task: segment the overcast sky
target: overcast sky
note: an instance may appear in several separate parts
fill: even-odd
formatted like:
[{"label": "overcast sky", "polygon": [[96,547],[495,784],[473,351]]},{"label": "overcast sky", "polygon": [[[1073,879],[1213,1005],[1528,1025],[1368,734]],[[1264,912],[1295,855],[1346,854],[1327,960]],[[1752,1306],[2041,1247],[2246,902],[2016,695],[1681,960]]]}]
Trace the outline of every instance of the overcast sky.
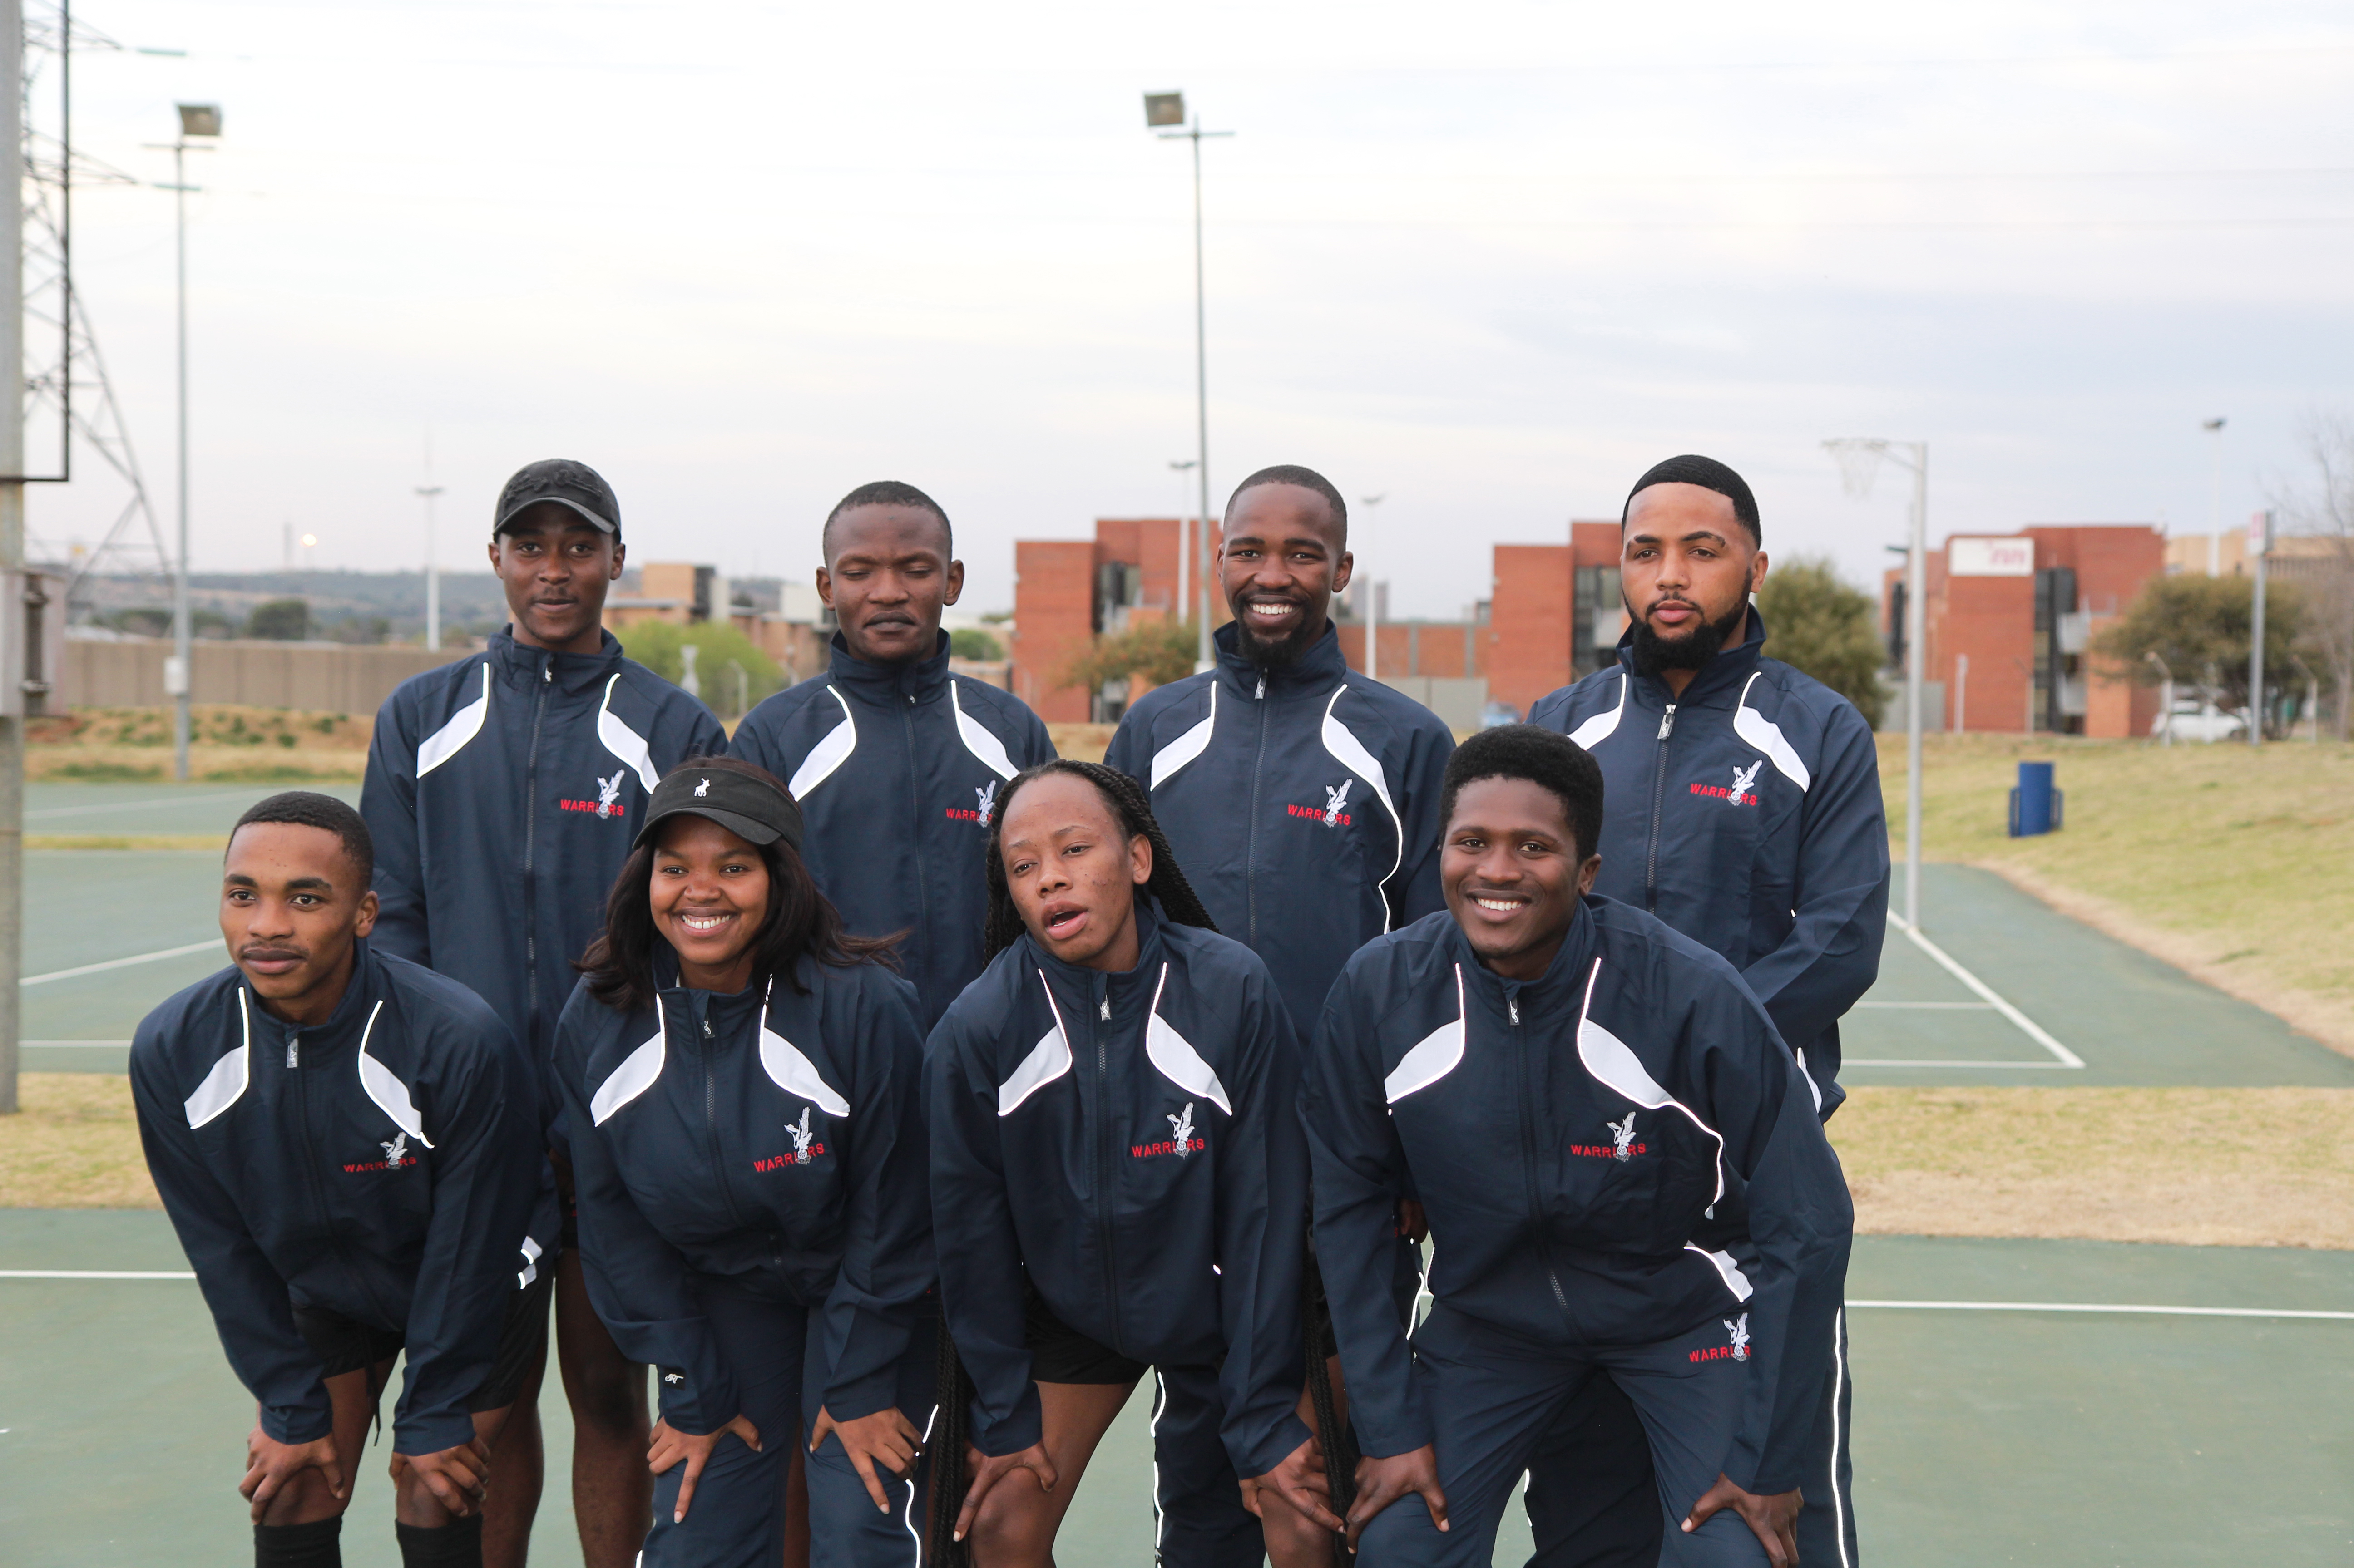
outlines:
[{"label": "overcast sky", "polygon": [[[2221,510],[2235,522],[2300,471],[2298,428],[2313,410],[2354,408],[2354,14],[2325,4],[1586,5],[818,5],[85,0],[78,18],[127,45],[187,53],[77,57],[77,137],[87,154],[150,180],[168,180],[175,100],[223,104],[220,148],[190,160],[193,514],[196,569],[274,566],[286,522],[317,535],[316,565],[389,569],[419,561],[429,430],[444,559],[477,563],[497,485],[525,460],[577,455],[614,482],[633,553],[807,578],[825,509],[855,483],[895,476],[930,491],[955,518],[976,609],[1011,605],[1013,538],[1086,536],[1095,516],[1173,513],[1195,434],[1188,151],[1144,130],[1140,93],[1178,88],[1228,140],[1206,147],[1210,461],[1216,499],[1253,467],[1304,461],[1378,506],[1354,541],[1399,614],[1448,617],[1490,590],[1490,544],[1561,540],[1569,517],[1612,516],[1630,480],[1660,456],[1702,450],[1749,475],[1775,552],[1828,552],[1862,581],[1903,533],[1905,475],[1850,501],[1819,441],[1850,434],[1930,442],[1932,535],[2060,520],[2208,528],[2211,443],[2200,422],[2223,415]],[[173,513],[172,197],[156,189],[81,193],[78,276],[166,527]],[[44,542],[101,535],[123,493],[86,458],[71,488],[35,490],[30,521]]]}]

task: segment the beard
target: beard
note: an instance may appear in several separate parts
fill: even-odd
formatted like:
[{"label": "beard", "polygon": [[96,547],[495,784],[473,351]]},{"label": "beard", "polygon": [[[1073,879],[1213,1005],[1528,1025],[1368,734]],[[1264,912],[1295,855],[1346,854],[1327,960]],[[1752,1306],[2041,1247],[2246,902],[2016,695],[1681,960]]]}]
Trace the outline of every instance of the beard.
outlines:
[{"label": "beard", "polygon": [[1746,595],[1722,619],[1712,620],[1704,618],[1681,637],[1664,638],[1658,634],[1647,618],[1638,617],[1633,620],[1632,652],[1638,672],[1650,676],[1670,669],[1697,671],[1705,667],[1718,653],[1746,611]]},{"label": "beard", "polygon": [[1305,614],[1297,627],[1280,637],[1263,637],[1253,631],[1245,610],[1235,614],[1239,651],[1258,669],[1268,672],[1279,671],[1298,663],[1321,635],[1325,627],[1320,623],[1311,625]]}]

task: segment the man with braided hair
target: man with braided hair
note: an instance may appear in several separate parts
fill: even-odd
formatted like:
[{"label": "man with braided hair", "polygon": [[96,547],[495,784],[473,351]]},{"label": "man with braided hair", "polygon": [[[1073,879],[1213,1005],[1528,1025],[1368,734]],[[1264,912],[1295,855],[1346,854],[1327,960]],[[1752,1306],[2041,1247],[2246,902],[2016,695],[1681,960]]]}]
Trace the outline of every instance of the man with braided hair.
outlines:
[{"label": "man with braided hair", "polygon": [[1173,1568],[1307,1568],[1328,1560],[1334,1518],[1303,1413],[1301,1298],[1307,1164],[1294,1103],[1299,1079],[1298,1040],[1267,966],[1247,948],[1215,933],[1133,781],[1103,766],[1055,760],[1021,773],[1008,786],[991,837],[987,969],[948,1010],[927,1044],[934,1221],[945,1319],[974,1386],[967,1429],[954,1409],[934,1445],[944,1471],[961,1457],[972,1471],[969,1489],[935,1478],[935,1508],[987,1568],[1050,1563],[1055,1531],[1096,1445],[1148,1368],[1157,1378],[1154,1430],[1158,1561]]}]

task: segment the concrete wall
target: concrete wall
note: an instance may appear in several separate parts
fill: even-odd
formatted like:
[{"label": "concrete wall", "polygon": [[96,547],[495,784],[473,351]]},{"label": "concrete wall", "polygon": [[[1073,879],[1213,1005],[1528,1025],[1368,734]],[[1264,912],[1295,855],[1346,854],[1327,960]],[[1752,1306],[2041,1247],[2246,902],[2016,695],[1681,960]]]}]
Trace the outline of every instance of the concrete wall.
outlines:
[{"label": "concrete wall", "polygon": [[[411,676],[468,655],[462,649],[430,652],[419,647],[233,640],[197,640],[193,643],[192,696],[194,701],[372,715],[398,684]],[[164,663],[173,649],[169,640],[141,638],[104,641],[69,638],[65,643],[63,691],[52,699],[52,707],[161,706],[170,700],[164,688]]]}]

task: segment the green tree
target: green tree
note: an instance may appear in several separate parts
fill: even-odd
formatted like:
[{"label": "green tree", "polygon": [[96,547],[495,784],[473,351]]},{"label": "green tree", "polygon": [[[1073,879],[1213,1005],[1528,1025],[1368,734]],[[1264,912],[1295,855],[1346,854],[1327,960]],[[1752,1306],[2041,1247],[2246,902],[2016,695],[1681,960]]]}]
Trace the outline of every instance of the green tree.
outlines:
[{"label": "green tree", "polygon": [[950,652],[952,657],[962,660],[990,662],[1002,660],[1006,657],[1002,645],[991,632],[976,628],[963,628],[950,631]]},{"label": "green tree", "polygon": [[[735,712],[740,695],[745,711],[780,688],[784,682],[776,665],[735,627],[707,622],[683,626],[669,621],[649,620],[615,631],[627,654],[673,684],[682,682],[685,671],[682,649],[690,644],[697,648],[696,674],[702,698],[715,712]],[[740,694],[737,673],[727,667],[731,662],[743,668]]]},{"label": "green tree", "polygon": [[286,598],[265,601],[256,606],[249,615],[246,630],[249,637],[260,640],[302,641],[308,636],[310,630],[310,614],[307,601],[299,598]]},{"label": "green tree", "polygon": [[1884,695],[1882,674],[1886,654],[1877,629],[1874,601],[1866,594],[1840,579],[1829,558],[1801,556],[1775,564],[1755,598],[1770,633],[1766,654],[1789,664],[1848,698],[1875,729],[1882,720]]},{"label": "green tree", "polygon": [[1161,620],[1133,624],[1119,632],[1100,635],[1065,669],[1062,683],[1092,692],[1100,690],[1107,683],[1140,674],[1155,685],[1168,684],[1193,673],[1199,639],[1196,622]]},{"label": "green tree", "polygon": [[[2170,679],[2179,687],[2198,692],[2220,710],[2245,712],[2248,703],[2248,664],[2253,638],[2253,578],[2246,576],[2213,577],[2186,574],[2151,577],[2123,613],[2094,634],[2091,651],[2108,666],[2106,673],[2150,686]],[[2305,630],[2305,599],[2293,581],[2267,580],[2264,647],[2268,686],[2277,697],[2295,667],[2296,646]]]}]

